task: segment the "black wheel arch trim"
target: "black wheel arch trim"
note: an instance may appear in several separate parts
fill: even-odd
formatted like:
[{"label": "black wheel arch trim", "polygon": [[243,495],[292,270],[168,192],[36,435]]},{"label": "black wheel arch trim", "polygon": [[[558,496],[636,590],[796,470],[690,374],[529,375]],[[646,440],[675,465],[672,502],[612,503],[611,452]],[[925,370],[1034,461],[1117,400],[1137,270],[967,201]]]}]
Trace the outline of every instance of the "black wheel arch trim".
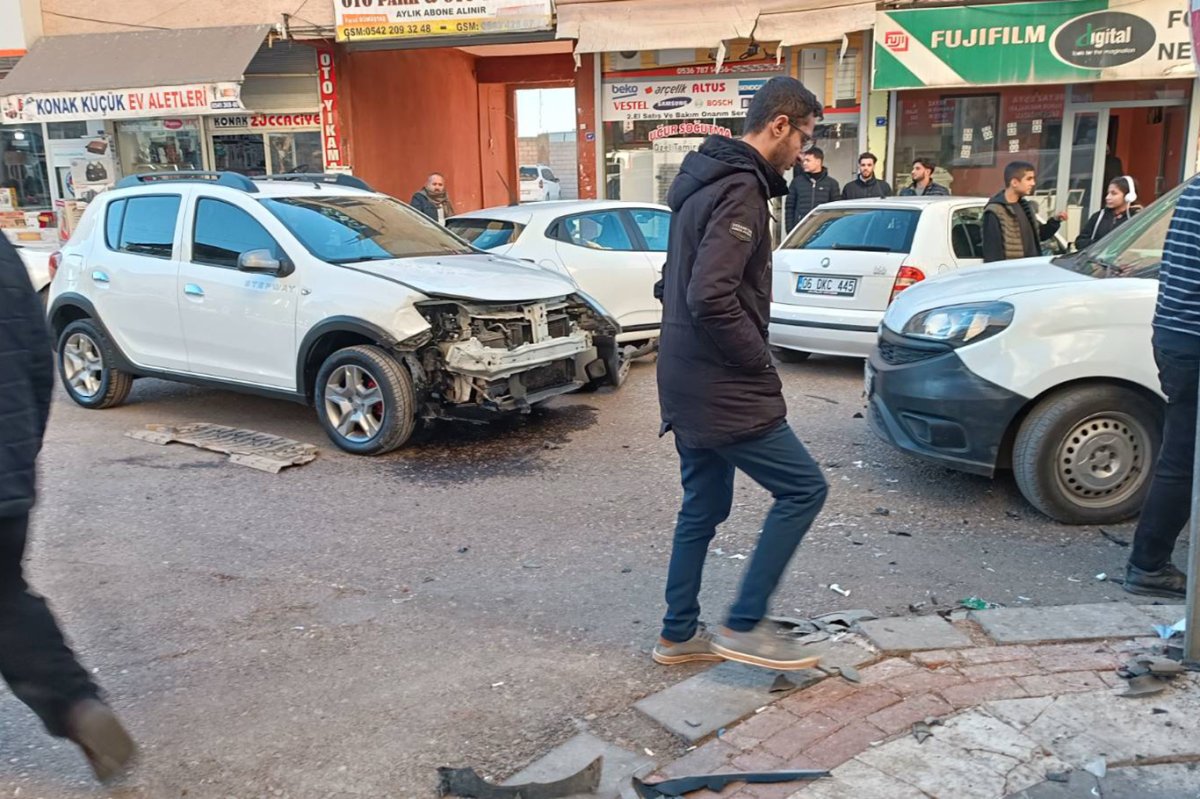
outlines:
[{"label": "black wheel arch trim", "polygon": [[398,339],[379,326],[356,317],[346,316],[333,316],[325,319],[310,329],[305,335],[297,352],[296,373],[298,392],[306,396],[310,394],[305,380],[306,366],[312,350],[321,337],[330,333],[347,332],[361,335],[388,349],[392,349],[399,343]]},{"label": "black wheel arch trim", "polygon": [[[113,367],[136,376],[143,376],[147,374],[142,368],[136,366],[125,354],[99,315],[93,303],[83,295],[73,292],[66,292],[56,297],[47,314],[47,319],[54,334],[54,342],[56,351],[61,332],[53,322],[58,313],[66,308],[76,308],[85,312],[89,321],[99,328],[107,339],[112,352],[115,356]],[[64,330],[68,323],[62,326]]]}]

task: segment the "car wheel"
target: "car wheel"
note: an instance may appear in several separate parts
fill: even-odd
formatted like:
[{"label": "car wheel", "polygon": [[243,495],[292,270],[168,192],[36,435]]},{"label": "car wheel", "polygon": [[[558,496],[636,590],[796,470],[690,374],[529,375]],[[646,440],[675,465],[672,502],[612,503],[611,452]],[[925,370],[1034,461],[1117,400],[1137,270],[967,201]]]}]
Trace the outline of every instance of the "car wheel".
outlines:
[{"label": "car wheel", "polygon": [[632,350],[628,350],[611,339],[605,339],[597,342],[598,353],[605,366],[605,374],[597,378],[593,378],[580,389],[580,393],[592,393],[605,386],[616,388],[621,387],[627,379],[631,369],[632,361],[629,355]]},{"label": "car wheel", "polygon": [[779,361],[786,363],[801,363],[806,361],[810,358],[811,353],[804,351],[782,348],[775,348],[775,354]]},{"label": "car wheel", "polygon": [[394,450],[407,442],[414,432],[416,403],[412,377],[406,368],[384,350],[375,346],[355,346],[336,351],[324,362],[316,378],[315,404],[318,417],[331,440],[342,450],[357,455],[378,455]]},{"label": "car wheel", "polygon": [[105,409],[119,405],[126,400],[132,388],[133,376],[114,367],[116,360],[114,347],[96,323],[89,319],[80,319],[69,324],[59,338],[57,346],[58,369],[62,383],[71,399],[80,406],[91,409]]},{"label": "car wheel", "polygon": [[1021,425],[1014,444],[1013,465],[1016,481],[1025,498],[1045,515],[1067,524],[1096,524],[1121,522],[1138,513],[1149,489],[1151,475],[1161,441],[1161,410],[1143,395],[1120,386],[1089,386],[1069,389],[1052,395],[1038,404]]}]

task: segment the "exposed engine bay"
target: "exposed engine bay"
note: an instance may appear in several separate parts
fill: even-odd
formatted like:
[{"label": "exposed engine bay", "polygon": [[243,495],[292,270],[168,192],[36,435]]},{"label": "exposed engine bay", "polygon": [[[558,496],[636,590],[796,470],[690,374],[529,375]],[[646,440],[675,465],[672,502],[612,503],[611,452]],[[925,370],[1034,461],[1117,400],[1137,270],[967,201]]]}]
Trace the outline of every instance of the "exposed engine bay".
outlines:
[{"label": "exposed engine bay", "polygon": [[532,404],[599,382],[619,371],[619,357],[615,340],[619,327],[585,299],[575,296],[514,304],[494,304],[436,298],[416,306],[431,328],[418,339],[404,344],[417,347],[405,359],[416,376],[418,391],[423,395],[424,417],[484,418],[498,411],[527,411]]}]

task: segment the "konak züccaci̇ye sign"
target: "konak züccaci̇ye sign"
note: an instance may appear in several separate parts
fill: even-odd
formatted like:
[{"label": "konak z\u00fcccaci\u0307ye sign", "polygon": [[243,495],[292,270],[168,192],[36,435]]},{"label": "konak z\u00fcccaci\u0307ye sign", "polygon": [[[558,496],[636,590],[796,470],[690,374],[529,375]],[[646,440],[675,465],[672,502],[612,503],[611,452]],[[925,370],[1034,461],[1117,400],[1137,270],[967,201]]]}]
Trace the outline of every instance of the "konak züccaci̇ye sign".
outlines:
[{"label": "konak z\u00fcccaci\u0307ye sign", "polygon": [[1078,82],[1115,79],[1194,77],[1188,0],[1069,0],[1062,2],[1028,2],[962,7],[879,11],[876,22],[873,88],[879,90],[912,88]]}]

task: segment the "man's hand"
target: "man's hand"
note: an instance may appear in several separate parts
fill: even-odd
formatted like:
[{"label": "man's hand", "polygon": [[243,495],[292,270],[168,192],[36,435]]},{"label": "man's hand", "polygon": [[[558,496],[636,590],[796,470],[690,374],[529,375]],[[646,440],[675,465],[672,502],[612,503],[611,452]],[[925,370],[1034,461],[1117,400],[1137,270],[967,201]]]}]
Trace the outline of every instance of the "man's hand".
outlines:
[{"label": "man's hand", "polygon": [[1065,211],[1061,211],[1056,214],[1054,218],[1061,222],[1066,221],[1068,217],[1068,213]]}]

